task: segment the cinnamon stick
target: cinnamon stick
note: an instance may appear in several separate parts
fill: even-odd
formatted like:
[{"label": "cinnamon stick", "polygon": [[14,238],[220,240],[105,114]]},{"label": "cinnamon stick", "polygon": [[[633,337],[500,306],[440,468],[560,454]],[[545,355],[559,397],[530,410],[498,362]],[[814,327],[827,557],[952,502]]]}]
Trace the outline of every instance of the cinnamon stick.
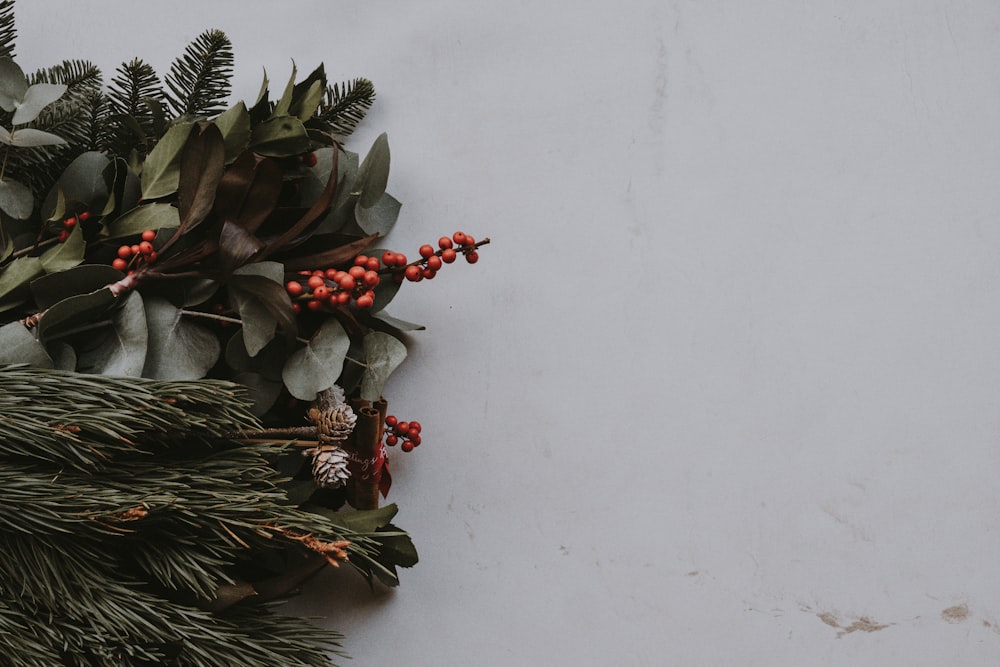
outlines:
[{"label": "cinnamon stick", "polygon": [[378,409],[366,405],[355,410],[357,420],[352,437],[348,441],[350,479],[348,483],[348,502],[356,509],[377,509],[379,505],[379,486],[384,458],[381,445],[381,433],[383,420]]}]

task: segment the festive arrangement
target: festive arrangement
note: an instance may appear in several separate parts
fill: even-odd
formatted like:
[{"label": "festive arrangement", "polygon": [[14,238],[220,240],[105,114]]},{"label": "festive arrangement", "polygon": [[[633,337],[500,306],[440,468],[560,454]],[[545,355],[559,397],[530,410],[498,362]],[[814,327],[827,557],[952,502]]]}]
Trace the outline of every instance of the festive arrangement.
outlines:
[{"label": "festive arrangement", "polygon": [[374,87],[365,79],[330,84],[322,65],[300,80],[295,71],[276,96],[266,78],[254,103],[229,104],[233,48],[223,32],[205,31],[161,77],[142,59],[125,62],[106,85],[95,65],[71,60],[27,75],[16,62],[13,0],[0,0],[0,491],[0,653],[11,666],[329,666],[342,638],[274,607],[324,566],[349,563],[373,584],[398,585],[397,568],[415,565],[418,555],[407,533],[393,524],[396,505],[379,506],[391,486],[386,447],[409,453],[421,445],[421,423],[391,414],[382,387],[406,355],[405,334],[424,327],[392,317],[386,309],[404,283],[430,280],[453,263],[475,264],[486,242],[459,230],[405,255],[384,242],[399,217],[400,203],[386,191],[390,159],[387,135],[380,135],[363,158],[344,144],[374,102]]}]

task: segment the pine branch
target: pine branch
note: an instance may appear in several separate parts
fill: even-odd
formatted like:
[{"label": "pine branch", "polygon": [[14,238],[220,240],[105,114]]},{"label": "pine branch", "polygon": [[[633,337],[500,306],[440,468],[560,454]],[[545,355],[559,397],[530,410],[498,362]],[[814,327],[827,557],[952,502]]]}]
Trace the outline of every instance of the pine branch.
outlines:
[{"label": "pine branch", "polygon": [[0,0],[0,57],[5,57],[15,58],[16,29],[14,11],[14,0]]},{"label": "pine branch", "polygon": [[221,30],[212,30],[204,32],[186,48],[185,54],[174,61],[165,79],[167,89],[165,97],[172,111],[178,116],[212,116],[224,110],[224,105],[231,91],[231,79],[233,68],[233,54],[231,42]]},{"label": "pine branch", "polygon": [[363,78],[357,78],[352,81],[328,86],[326,92],[326,97],[320,108],[318,119],[329,124],[335,133],[343,137],[350,136],[376,100],[374,86],[370,80]]},{"label": "pine branch", "polygon": [[[134,59],[130,62],[121,64],[108,87],[108,110],[109,116],[102,139],[102,145],[108,148],[113,154],[126,155],[135,147],[144,153],[150,139],[155,139],[154,119],[148,100],[163,102],[163,94],[160,80],[152,66],[139,59]],[[134,131],[137,126],[141,136]]]}]

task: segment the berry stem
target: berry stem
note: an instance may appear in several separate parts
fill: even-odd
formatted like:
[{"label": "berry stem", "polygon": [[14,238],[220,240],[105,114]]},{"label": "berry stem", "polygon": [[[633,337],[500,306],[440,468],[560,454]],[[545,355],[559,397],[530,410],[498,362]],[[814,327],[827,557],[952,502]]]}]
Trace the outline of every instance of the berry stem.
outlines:
[{"label": "berry stem", "polygon": [[[405,269],[410,266],[414,266],[421,267],[427,260],[427,258],[421,257],[401,267],[384,268],[379,271],[380,274],[393,274]],[[488,237],[468,246],[466,246],[456,252],[462,252],[475,250],[482,246],[489,244],[492,240]],[[439,249],[432,254],[440,258],[444,249]]]}]

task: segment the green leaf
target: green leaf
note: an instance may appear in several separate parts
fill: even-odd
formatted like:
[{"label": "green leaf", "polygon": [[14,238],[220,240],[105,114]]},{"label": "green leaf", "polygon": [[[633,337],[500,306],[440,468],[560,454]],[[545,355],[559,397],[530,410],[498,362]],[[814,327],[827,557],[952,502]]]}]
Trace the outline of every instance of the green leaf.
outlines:
[{"label": "green leaf", "polygon": [[272,118],[276,118],[288,115],[288,112],[291,106],[294,89],[295,78],[297,74],[297,69],[293,63],[292,71],[282,96],[276,104],[272,114]]},{"label": "green leaf", "polygon": [[109,289],[102,288],[86,294],[80,294],[66,298],[47,309],[39,321],[37,327],[37,333],[40,340],[44,342],[81,326],[96,322],[104,318],[115,302],[115,298]]},{"label": "green leaf", "polygon": [[106,230],[107,238],[118,238],[140,234],[145,230],[173,229],[179,226],[180,220],[178,209],[167,203],[153,203],[139,206],[127,212],[109,224]]},{"label": "green leaf", "polygon": [[143,376],[148,378],[172,380],[201,379],[212,367],[220,355],[220,345],[216,336],[210,331],[184,318],[180,310],[164,299],[156,297],[145,300],[145,305],[148,336],[148,347]]},{"label": "green leaf", "polygon": [[280,382],[284,365],[288,357],[288,344],[280,339],[274,339],[253,357],[248,354],[241,327],[227,342],[225,352],[225,362],[234,371],[238,373],[248,372],[257,374],[266,379]]},{"label": "green leaf", "polygon": [[229,284],[230,298],[243,323],[243,335],[247,351],[251,357],[256,356],[274,337],[280,323],[285,331],[294,331],[294,313],[289,295],[283,286],[284,267],[279,262],[259,262],[246,265],[234,271]]},{"label": "green leaf", "polygon": [[76,352],[73,347],[64,341],[58,340],[49,343],[46,347],[47,351],[53,362],[53,368],[65,371],[76,371],[77,357]]},{"label": "green leaf", "polygon": [[310,140],[305,127],[296,117],[283,116],[270,119],[261,123],[254,128],[251,135],[250,146],[254,152],[271,157],[286,157],[300,154],[308,150],[310,144]]},{"label": "green leaf", "polygon": [[0,303],[9,302],[16,300],[23,300],[28,294],[30,281],[44,273],[44,268],[39,258],[26,256],[14,260],[4,267],[0,273]]},{"label": "green leaf", "polygon": [[426,330],[425,326],[393,317],[383,311],[372,314],[372,317],[386,324],[396,331],[404,332],[418,330]]},{"label": "green leaf", "polygon": [[350,347],[350,340],[342,325],[336,319],[330,318],[324,322],[308,344],[291,355],[285,365],[282,375],[283,380],[291,395],[301,400],[313,400],[320,391],[327,389],[334,384],[342,371],[347,352]]},{"label": "green leaf", "polygon": [[209,124],[205,126],[198,126],[191,132],[181,155],[181,159],[178,188],[178,207],[183,233],[188,233],[203,221],[212,209],[216,191],[223,174],[225,146],[220,130],[215,125]]},{"label": "green leaf", "polygon": [[[245,372],[236,375],[232,380],[246,387],[248,397],[253,403],[251,410],[257,416],[263,416],[275,403],[280,395],[283,386],[281,380],[270,380],[257,373]],[[310,479],[310,484],[314,484]]]},{"label": "green leaf", "polygon": [[0,107],[9,112],[14,111],[18,103],[23,99],[28,87],[27,79],[20,67],[10,57],[1,57],[0,62]]},{"label": "green leaf", "polygon": [[[358,533],[367,534],[374,533],[379,529],[389,524],[398,512],[397,504],[391,503],[380,508],[372,510],[361,510],[349,512],[321,512],[329,521],[338,527]],[[315,511],[315,508],[307,508],[311,511]]]},{"label": "green leaf", "polygon": [[5,364],[25,363],[32,367],[43,368],[52,368],[54,364],[44,346],[19,322],[15,321],[0,327],[0,365]]},{"label": "green leaf", "polygon": [[108,186],[103,175],[111,163],[107,157],[99,152],[90,151],[77,156],[64,170],[54,186],[48,193],[42,206],[41,212],[44,219],[51,219],[60,204],[60,193],[63,198],[63,207],[71,210],[77,206],[90,210],[103,208],[109,196]]},{"label": "green leaf", "polygon": [[377,204],[385,192],[388,181],[390,162],[390,155],[387,134],[382,132],[375,140],[369,152],[360,166],[355,187],[351,189],[355,191],[360,191],[360,198],[359,203],[362,208],[371,208]]},{"label": "green leaf", "polygon": [[12,121],[14,125],[29,123],[37,118],[42,109],[59,99],[67,91],[67,86],[62,84],[36,83],[28,88],[23,98],[16,106]]},{"label": "green leaf", "polygon": [[376,203],[370,207],[363,206],[364,196],[360,198],[355,207],[355,218],[360,228],[367,234],[377,234],[383,238],[391,231],[398,218],[401,206],[400,202],[387,193],[383,193]]},{"label": "green leaf", "polygon": [[251,134],[251,126],[249,112],[242,101],[217,117],[214,122],[221,132],[225,147],[225,164],[231,164],[247,147]]},{"label": "green leaf", "polygon": [[374,303],[369,312],[373,313],[377,313],[381,311],[390,303],[399,291],[401,284],[389,279],[381,281],[374,289],[375,295]]},{"label": "green leaf", "polygon": [[0,180],[0,208],[12,218],[24,220],[30,217],[34,207],[34,199],[31,190],[20,182],[9,179]]},{"label": "green leaf", "polygon": [[61,272],[79,265],[83,261],[86,248],[81,226],[76,224],[66,240],[47,250],[39,257],[46,273]]},{"label": "green leaf", "polygon": [[86,345],[79,351],[77,367],[80,372],[129,377],[141,377],[147,354],[148,330],[142,296],[136,291],[132,291],[123,297],[124,301],[116,313],[110,330],[98,332],[103,335],[89,337],[90,345]]},{"label": "green leaf", "polygon": [[51,273],[37,278],[30,283],[31,292],[38,308],[44,310],[71,296],[93,292],[116,282],[124,277],[123,273],[107,265],[97,264],[89,264],[79,266],[56,273]]},{"label": "green leaf", "polygon": [[54,145],[62,145],[67,143],[63,138],[51,133],[31,128],[25,128],[19,129],[13,132],[7,130],[6,128],[0,127],[0,143],[6,144],[17,147],[36,147]]},{"label": "green leaf", "polygon": [[171,127],[151,151],[144,162],[141,175],[142,195],[144,199],[154,199],[172,194],[177,191],[180,173],[181,154],[193,127],[193,123],[180,123]]},{"label": "green leaf", "polygon": [[324,95],[324,87],[322,81],[316,80],[310,86],[303,96],[303,97],[297,100],[289,111],[300,119],[304,123],[309,121],[317,111],[318,106]]},{"label": "green leaf", "polygon": [[406,347],[395,337],[383,332],[374,331],[367,334],[363,340],[366,368],[362,379],[361,392],[361,398],[366,400],[375,401],[381,397],[384,384],[392,372],[405,358],[407,354]]}]

